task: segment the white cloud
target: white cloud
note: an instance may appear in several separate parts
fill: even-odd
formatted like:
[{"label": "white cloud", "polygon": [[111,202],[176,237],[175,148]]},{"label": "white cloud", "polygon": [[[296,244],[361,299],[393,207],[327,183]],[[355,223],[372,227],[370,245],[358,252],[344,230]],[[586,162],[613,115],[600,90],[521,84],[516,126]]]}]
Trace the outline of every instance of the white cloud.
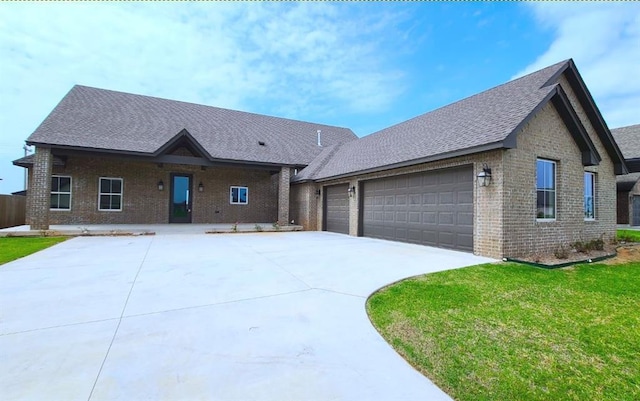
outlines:
[{"label": "white cloud", "polygon": [[515,76],[520,76],[568,58],[573,58],[583,78],[609,126],[613,128],[640,123],[640,3],[563,3],[537,2],[526,5],[534,12],[539,23],[553,31],[555,37],[548,50]]},{"label": "white cloud", "polygon": [[0,178],[4,178],[0,191],[21,189],[17,179],[9,180],[5,176],[21,176],[20,168],[10,167],[9,161],[20,156],[22,143],[73,85],[80,84],[256,112],[317,121],[338,120],[338,116],[349,114],[371,115],[388,109],[404,88],[402,72],[391,64],[394,51],[400,48],[401,36],[388,35],[405,16],[389,8],[372,9],[349,5],[292,3],[172,3],[48,3],[0,3],[0,94],[0,127]]}]

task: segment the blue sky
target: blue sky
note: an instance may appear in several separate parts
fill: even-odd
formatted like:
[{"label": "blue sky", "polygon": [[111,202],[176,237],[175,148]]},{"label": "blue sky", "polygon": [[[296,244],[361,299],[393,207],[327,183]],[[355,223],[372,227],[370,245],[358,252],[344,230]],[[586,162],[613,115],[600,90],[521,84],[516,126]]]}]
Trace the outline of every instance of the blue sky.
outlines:
[{"label": "blue sky", "polygon": [[554,2],[516,3],[293,3],[177,2],[155,3],[44,3],[0,2],[0,179],[0,194],[23,188],[23,168],[12,166],[11,161],[23,155],[22,144],[74,84],[78,84],[348,127],[361,137],[561,60],[573,58],[610,128],[640,123],[640,3],[560,3]]}]

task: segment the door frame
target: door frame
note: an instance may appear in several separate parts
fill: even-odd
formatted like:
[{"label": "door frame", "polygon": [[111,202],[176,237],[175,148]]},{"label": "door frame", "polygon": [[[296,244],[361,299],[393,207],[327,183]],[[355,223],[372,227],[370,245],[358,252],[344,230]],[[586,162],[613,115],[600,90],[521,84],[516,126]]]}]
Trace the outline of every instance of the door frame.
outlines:
[{"label": "door frame", "polygon": [[[170,173],[169,198],[169,223],[192,223],[193,201],[193,175],[185,173]],[[188,191],[187,210],[187,214],[186,218],[182,219],[180,218],[176,219],[173,215],[174,209],[173,202],[175,186],[174,183],[175,177],[184,177],[188,178]]]}]

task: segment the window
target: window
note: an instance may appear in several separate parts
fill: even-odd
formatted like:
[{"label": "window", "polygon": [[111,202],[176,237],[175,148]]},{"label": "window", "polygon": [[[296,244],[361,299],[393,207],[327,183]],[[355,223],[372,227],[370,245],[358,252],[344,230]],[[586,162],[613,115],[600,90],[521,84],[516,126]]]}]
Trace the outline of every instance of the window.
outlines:
[{"label": "window", "polygon": [[123,180],[120,178],[101,178],[99,180],[99,210],[104,211],[122,211],[122,200]]},{"label": "window", "polygon": [[50,210],[71,210],[71,177],[65,176],[52,176],[51,181]]},{"label": "window", "polygon": [[556,163],[548,160],[538,159],[537,162],[536,183],[537,191],[537,205],[536,217],[540,220],[551,220],[556,218]]},{"label": "window", "polygon": [[230,189],[230,204],[248,204],[248,188],[244,187],[232,186]]},{"label": "window", "polygon": [[584,216],[585,220],[595,220],[595,173],[585,172],[584,175]]}]

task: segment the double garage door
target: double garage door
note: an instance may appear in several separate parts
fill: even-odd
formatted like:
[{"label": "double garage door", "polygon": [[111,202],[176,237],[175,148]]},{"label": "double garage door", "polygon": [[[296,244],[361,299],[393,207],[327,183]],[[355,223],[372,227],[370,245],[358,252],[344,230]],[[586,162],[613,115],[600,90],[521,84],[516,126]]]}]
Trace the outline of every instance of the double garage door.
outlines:
[{"label": "double garage door", "polygon": [[[464,167],[425,172],[365,181],[362,186],[361,220],[361,232],[363,236],[469,251],[473,251],[473,190],[474,180],[472,165]],[[326,200],[327,231],[335,231],[331,228],[337,226],[336,222],[342,219],[348,230],[348,206],[347,185],[330,187],[325,188]],[[341,196],[342,202],[336,200]],[[340,210],[336,205],[342,205]]]}]

